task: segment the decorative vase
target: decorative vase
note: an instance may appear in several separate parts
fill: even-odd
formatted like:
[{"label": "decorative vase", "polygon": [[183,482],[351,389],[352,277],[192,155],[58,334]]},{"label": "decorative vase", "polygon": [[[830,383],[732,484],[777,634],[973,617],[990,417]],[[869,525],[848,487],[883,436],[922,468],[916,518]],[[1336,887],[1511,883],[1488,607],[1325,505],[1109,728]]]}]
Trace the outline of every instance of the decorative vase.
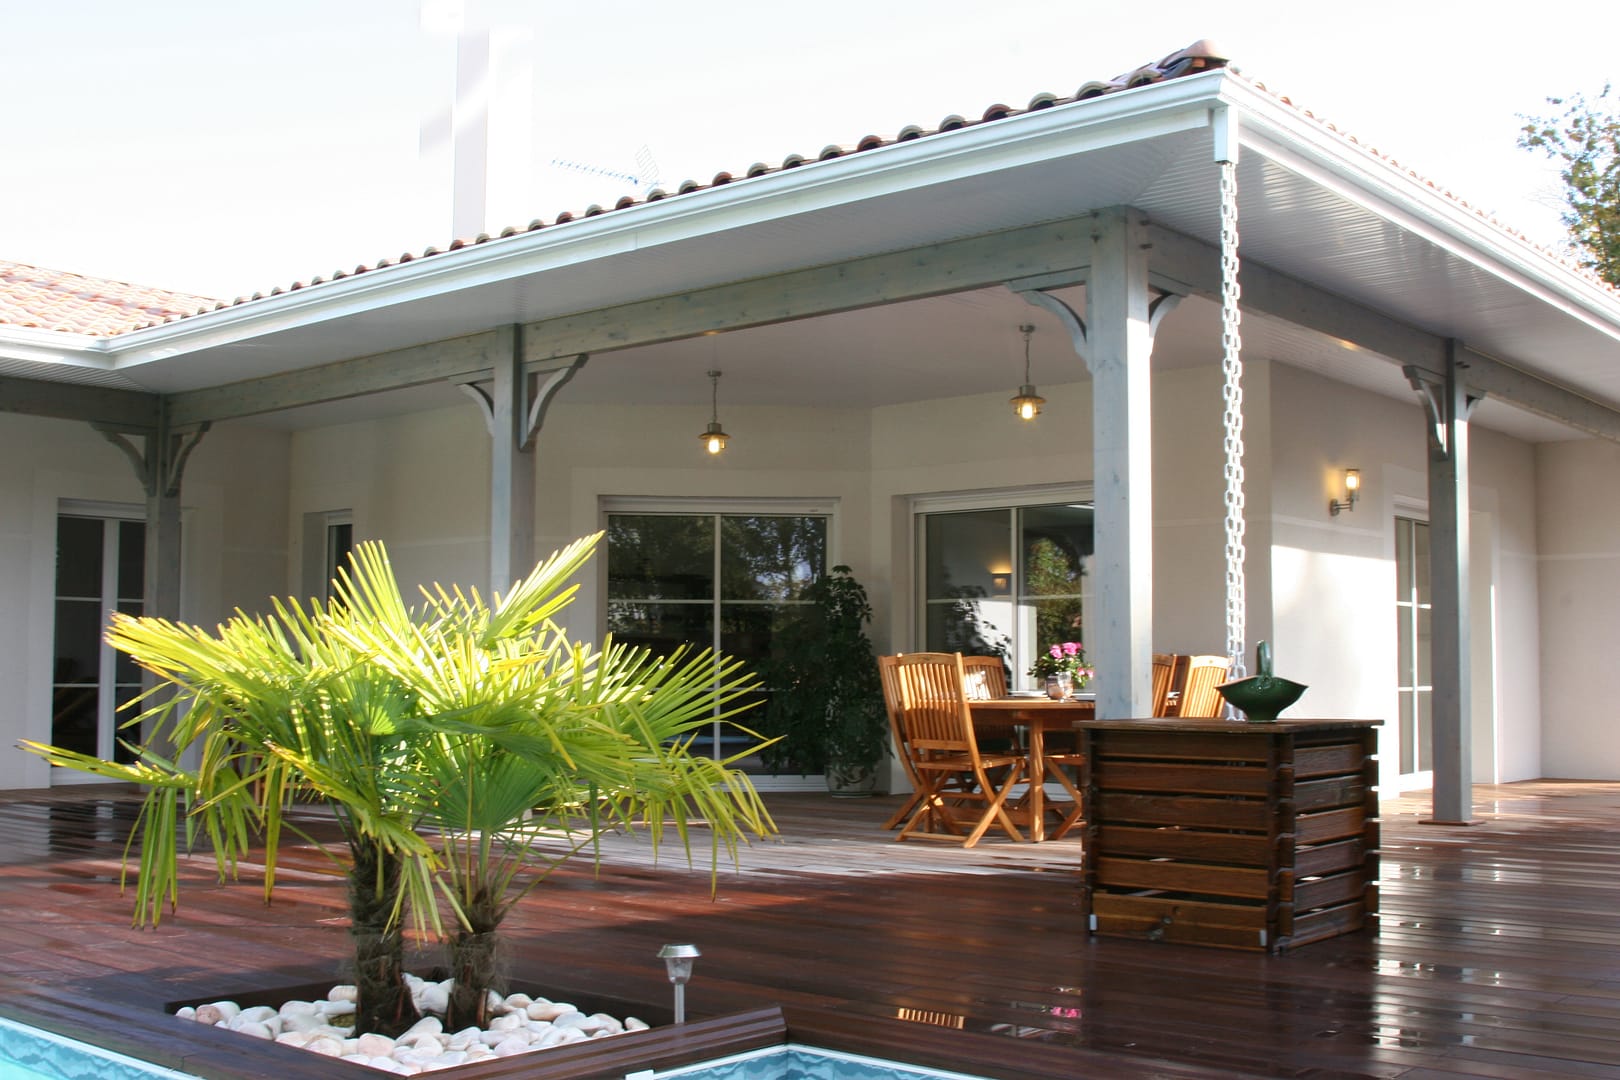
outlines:
[{"label": "decorative vase", "polygon": [[1065,672],[1046,676],[1045,687],[1047,696],[1055,700],[1063,700],[1069,697],[1073,690],[1073,676]]}]

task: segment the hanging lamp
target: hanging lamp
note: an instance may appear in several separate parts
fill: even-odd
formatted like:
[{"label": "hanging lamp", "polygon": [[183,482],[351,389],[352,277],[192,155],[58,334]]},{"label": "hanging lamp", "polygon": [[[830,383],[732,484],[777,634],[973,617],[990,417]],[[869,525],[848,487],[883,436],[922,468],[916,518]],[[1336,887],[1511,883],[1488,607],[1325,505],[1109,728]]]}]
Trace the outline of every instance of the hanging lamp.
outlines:
[{"label": "hanging lamp", "polygon": [[1009,399],[1016,415],[1023,420],[1030,421],[1040,414],[1045,399],[1039,396],[1030,380],[1030,342],[1035,326],[1028,324],[1018,327],[1024,338],[1024,357],[1025,363],[1024,384],[1020,386],[1018,394]]},{"label": "hanging lamp", "polygon": [[723,372],[717,370],[709,370],[707,374],[712,384],[712,405],[711,420],[700,437],[708,453],[715,456],[723,451],[730,437],[723,429],[718,420],[717,402],[718,396],[718,380]]}]

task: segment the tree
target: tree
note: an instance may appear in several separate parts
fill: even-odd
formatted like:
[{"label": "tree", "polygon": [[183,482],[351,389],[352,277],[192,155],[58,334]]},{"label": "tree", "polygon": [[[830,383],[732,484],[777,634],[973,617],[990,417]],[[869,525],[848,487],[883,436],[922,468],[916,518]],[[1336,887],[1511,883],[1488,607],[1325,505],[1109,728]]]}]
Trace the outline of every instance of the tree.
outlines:
[{"label": "tree", "polygon": [[1594,102],[1579,94],[1566,98],[1548,98],[1549,104],[1564,111],[1548,118],[1526,118],[1517,143],[1521,148],[1540,151],[1559,164],[1564,187],[1563,223],[1569,230],[1581,264],[1612,285],[1620,286],[1620,113],[1609,106],[1612,86],[1607,84]]},{"label": "tree", "polygon": [[[176,898],[179,860],[176,831],[183,821],[188,847],[203,835],[212,847],[223,880],[252,841],[264,842],[266,899],[273,891],[278,849],[292,798],[315,796],[331,805],[344,837],[359,1006],[357,1030],[397,1034],[417,1018],[404,982],[403,918],[449,938],[458,984],[451,1019],[460,1027],[481,1017],[495,973],[495,932],[506,912],[559,862],[590,844],[604,827],[645,822],[655,846],[670,821],[690,856],[689,823],[701,817],[711,830],[715,860],[748,834],[766,835],[772,824],[746,776],[690,751],[694,735],[753,684],[735,664],[705,651],[665,658],[611,643],[601,651],[569,642],[551,618],[575,593],[566,581],[590,558],[596,536],[559,551],[493,604],[438,587],[419,609],[406,605],[381,544],[359,545],[324,610],[277,602],[272,618],[232,618],[215,634],[162,620],[116,617],[108,639],[176,692],[144,713],[154,737],[127,765],[31,743],[23,746],[57,764],[143,785],[149,793],[131,841],[139,844],[136,922],[156,922]],[[456,929],[446,936],[437,904],[442,898]],[[176,763],[188,749],[200,763],[192,770]],[[158,744],[177,747],[173,761],[155,753]]]}]

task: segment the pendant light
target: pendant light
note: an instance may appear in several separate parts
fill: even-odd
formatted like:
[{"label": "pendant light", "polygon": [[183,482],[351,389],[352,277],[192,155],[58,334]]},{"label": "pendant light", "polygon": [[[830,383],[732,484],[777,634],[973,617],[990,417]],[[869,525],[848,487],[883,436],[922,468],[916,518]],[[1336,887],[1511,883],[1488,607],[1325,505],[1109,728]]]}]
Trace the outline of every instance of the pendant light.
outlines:
[{"label": "pendant light", "polygon": [[712,381],[712,405],[711,420],[700,437],[710,455],[718,455],[725,447],[730,437],[722,428],[718,420],[717,404],[718,394],[718,381],[722,373],[718,370],[710,370],[706,373]]},{"label": "pendant light", "polygon": [[1031,421],[1040,414],[1045,399],[1039,396],[1030,380],[1030,342],[1035,326],[1028,324],[1018,327],[1024,338],[1024,357],[1025,363],[1024,384],[1020,386],[1018,394],[1009,400],[1016,414],[1020,419]]}]

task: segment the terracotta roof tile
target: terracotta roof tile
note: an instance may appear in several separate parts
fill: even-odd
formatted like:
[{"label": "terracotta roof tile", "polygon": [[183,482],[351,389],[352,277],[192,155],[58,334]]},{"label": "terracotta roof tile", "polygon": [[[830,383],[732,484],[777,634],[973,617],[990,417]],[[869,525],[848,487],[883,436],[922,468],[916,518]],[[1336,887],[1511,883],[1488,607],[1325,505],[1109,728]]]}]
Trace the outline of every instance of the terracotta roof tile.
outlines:
[{"label": "terracotta roof tile", "polygon": [[0,324],[5,324],[98,336],[110,336],[222,306],[219,301],[199,296],[43,268],[0,259]]},{"label": "terracotta roof tile", "polygon": [[[1046,93],[1036,95],[1023,109],[997,104],[984,111],[980,119],[969,120],[959,115],[946,116],[933,130],[910,124],[891,137],[870,134],[851,145],[829,145],[813,156],[790,153],[777,166],[759,161],[740,173],[720,171],[706,182],[687,179],[671,190],[655,189],[641,199],[625,195],[610,206],[594,204],[581,211],[562,211],[549,224],[537,218],[524,227],[510,226],[499,231],[500,239],[531,232],[732,183],[739,178],[751,178],[800,167],[807,163],[839,157],[973,126],[1152,83],[1226,66],[1228,58],[1208,40],[1201,40],[1158,61],[1106,81],[1085,82],[1073,95],[1065,97]],[[299,282],[277,292],[301,289],[419,258],[431,257],[491,240],[489,233],[470,239],[458,238],[445,247],[431,246],[417,254],[406,253],[396,258]],[[264,298],[257,294],[216,306],[235,306]],[[196,312],[159,316],[151,322],[167,322]]]}]

